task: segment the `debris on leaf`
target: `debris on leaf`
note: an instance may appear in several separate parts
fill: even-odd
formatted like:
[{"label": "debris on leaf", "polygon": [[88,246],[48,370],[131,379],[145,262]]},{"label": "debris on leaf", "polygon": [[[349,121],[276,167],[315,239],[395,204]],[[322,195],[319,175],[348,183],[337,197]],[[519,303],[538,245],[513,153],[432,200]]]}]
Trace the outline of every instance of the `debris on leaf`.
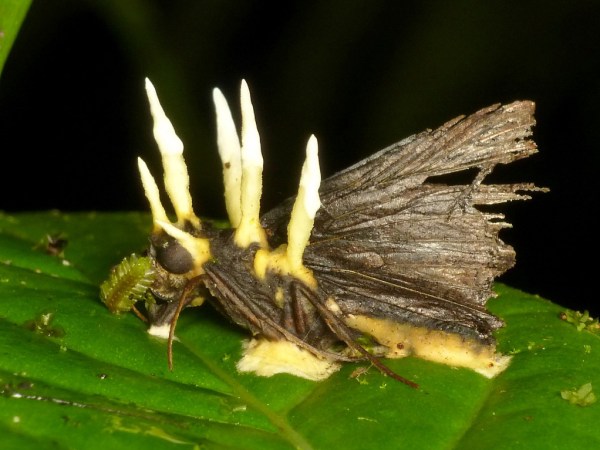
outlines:
[{"label": "debris on leaf", "polygon": [[582,313],[578,311],[567,310],[560,313],[559,317],[563,320],[574,325],[578,331],[586,330],[588,331],[597,332],[600,328],[600,324],[598,318],[592,318],[587,310]]},{"label": "debris on leaf", "polygon": [[24,327],[38,334],[43,335],[47,337],[63,337],[65,334],[63,327],[52,325],[54,318],[54,313],[50,312],[44,312],[34,319],[25,322]]},{"label": "debris on leaf", "polygon": [[35,245],[34,249],[42,249],[46,253],[52,256],[55,256],[61,259],[65,258],[64,257],[64,251],[68,243],[66,235],[62,233],[55,233],[51,234],[47,234]]},{"label": "debris on leaf", "polygon": [[580,388],[571,390],[561,390],[561,397],[565,400],[572,404],[582,406],[589,406],[597,401],[597,398],[592,389],[592,383],[590,382],[581,386]]}]

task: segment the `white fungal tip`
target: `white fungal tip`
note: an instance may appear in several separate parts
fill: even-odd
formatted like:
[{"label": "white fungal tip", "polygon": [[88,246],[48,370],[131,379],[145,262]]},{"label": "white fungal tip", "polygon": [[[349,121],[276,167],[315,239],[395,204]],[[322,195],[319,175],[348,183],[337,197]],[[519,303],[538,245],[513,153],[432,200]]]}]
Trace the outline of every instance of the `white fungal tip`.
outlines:
[{"label": "white fungal tip", "polygon": [[234,121],[228,104],[222,92],[217,87],[213,91],[213,101],[215,105],[217,125],[217,137],[219,154],[224,165],[231,162],[232,158],[239,160],[240,148],[240,144]]},{"label": "white fungal tip", "polygon": [[242,163],[244,167],[253,166],[263,167],[263,160],[261,152],[260,138],[256,123],[254,111],[248,86],[245,80],[242,80],[240,98],[241,102],[242,120]]},{"label": "white fungal tip", "polygon": [[321,178],[318,156],[318,143],[315,136],[311,135],[308,142],[306,152],[306,159],[303,166],[301,175],[300,186],[305,190],[304,201],[304,206],[309,216],[314,219],[317,212],[321,205],[318,191],[320,186]]},{"label": "white fungal tip", "polygon": [[167,216],[160,200],[160,196],[158,187],[146,164],[142,159],[138,157],[138,168],[140,173],[141,179],[145,194],[149,202],[153,218],[156,221],[168,221]]},{"label": "white fungal tip", "polygon": [[155,90],[153,85],[149,78],[147,77],[145,77],[145,85],[146,91],[153,90]]},{"label": "white fungal tip", "polygon": [[262,193],[262,176],[263,160],[260,145],[260,140],[248,87],[245,81],[242,81],[241,90],[242,130],[241,164],[242,168],[240,192],[240,219],[238,228],[236,229],[235,240],[238,246],[245,248],[253,242],[258,242],[262,246],[266,245],[266,236],[260,224],[260,200]]},{"label": "white fungal tip", "polygon": [[200,223],[193,211],[191,196],[189,192],[189,178],[186,165],[183,156],[183,143],[176,134],[172,124],[166,115],[160,104],[154,87],[150,81],[146,78],[146,88],[154,124],[153,133],[161,154],[164,171],[164,177],[165,187],[179,221],[189,220],[198,227]]},{"label": "white fungal tip", "polygon": [[183,143],[176,134],[171,122],[167,117],[159,101],[155,88],[148,78],[146,78],[146,90],[154,123],[153,134],[162,154],[182,154],[183,150]]},{"label": "white fungal tip", "polygon": [[238,228],[241,218],[241,184],[242,180],[241,149],[240,143],[236,128],[229,106],[222,92],[217,87],[213,91],[213,99],[216,111],[217,133],[217,140],[219,155],[221,159],[223,170],[225,197],[226,207],[230,222],[234,228]]}]

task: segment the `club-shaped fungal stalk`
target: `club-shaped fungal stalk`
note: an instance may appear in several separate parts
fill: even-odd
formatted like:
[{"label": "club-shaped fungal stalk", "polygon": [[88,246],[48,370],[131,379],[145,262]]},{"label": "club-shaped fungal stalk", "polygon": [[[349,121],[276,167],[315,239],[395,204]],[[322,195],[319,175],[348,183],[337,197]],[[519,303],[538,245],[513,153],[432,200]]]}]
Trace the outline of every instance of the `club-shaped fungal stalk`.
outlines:
[{"label": "club-shaped fungal stalk", "polygon": [[319,189],[321,178],[318,156],[318,144],[315,136],[311,135],[308,142],[306,152],[306,159],[303,165],[301,175],[298,193],[293,207],[288,226],[288,236],[287,257],[291,274],[299,276],[301,272],[308,270],[304,266],[302,262],[303,253],[308,243],[313,226],[316,213],[321,205],[318,191]]},{"label": "club-shaped fungal stalk", "polygon": [[241,186],[241,214],[240,223],[235,233],[235,243],[244,249],[253,243],[257,243],[263,248],[267,246],[265,233],[261,226],[259,217],[260,211],[260,201],[262,193],[262,180],[263,160],[261,152],[260,139],[256,123],[250,95],[247,83],[243,80],[241,86],[242,135],[241,158],[242,169]]},{"label": "club-shaped fungal stalk", "polygon": [[183,143],[176,134],[171,123],[160,104],[155,89],[150,80],[146,78],[146,89],[154,122],[153,133],[161,154],[164,171],[164,178],[165,188],[173,205],[179,225],[187,221],[191,222],[196,228],[200,228],[200,223],[193,211],[191,196],[189,190],[189,178],[186,165],[183,156]]},{"label": "club-shaped fungal stalk", "polygon": [[230,223],[233,228],[238,228],[241,220],[241,185],[242,179],[241,148],[239,139],[230,109],[225,98],[219,88],[213,89],[213,99],[216,111],[217,139],[218,149],[223,168],[224,188],[225,203],[228,216]]},{"label": "club-shaped fungal stalk", "polygon": [[304,251],[309,242],[310,235],[312,231],[315,216],[320,206],[320,200],[318,192],[321,179],[318,158],[318,145],[316,137],[312,135],[309,140],[307,146],[307,155],[302,170],[298,193],[290,217],[288,225],[288,242],[271,251],[267,248],[261,248],[255,253],[254,266],[255,274],[261,279],[265,278],[268,272],[273,272],[290,275],[303,281],[306,285],[314,288],[318,284],[311,270],[304,266],[303,261]]}]

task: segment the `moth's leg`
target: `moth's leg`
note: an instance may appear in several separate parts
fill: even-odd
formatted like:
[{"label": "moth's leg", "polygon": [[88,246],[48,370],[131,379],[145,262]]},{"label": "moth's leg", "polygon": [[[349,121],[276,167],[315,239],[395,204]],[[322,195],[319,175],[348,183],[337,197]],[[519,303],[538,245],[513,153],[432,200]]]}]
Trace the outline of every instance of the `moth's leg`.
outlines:
[{"label": "moth's leg", "polygon": [[260,332],[267,337],[271,339],[281,339],[282,336],[278,333],[273,321],[256,303],[256,299],[250,300],[248,292],[244,292],[243,288],[232,282],[230,278],[221,268],[216,265],[207,265],[205,269],[207,276],[206,282],[209,287],[212,294],[218,301],[226,314],[235,322],[248,328],[254,332]]},{"label": "moth's leg", "polygon": [[[255,330],[259,330],[264,337],[276,340],[286,339],[299,347],[303,348],[316,355],[333,360],[342,361],[350,361],[355,360],[334,353],[321,350],[314,347],[286,329],[280,324],[276,322],[270,317],[254,302],[248,300],[248,293],[245,293],[242,288],[228,281],[227,277],[219,267],[215,265],[206,265],[205,269],[207,277],[205,283],[206,285],[211,287],[211,293],[215,296],[221,305],[229,304],[229,309],[234,310],[236,315],[241,315],[247,323],[255,325]],[[228,313],[233,320],[234,315]]]},{"label": "moth's leg", "polygon": [[[188,283],[188,280],[186,282],[177,287],[177,291],[173,291],[173,295],[169,295],[168,297],[162,296],[160,292],[152,292],[152,294],[157,302],[146,306],[150,324],[154,327],[161,327],[168,324],[171,324],[181,298],[181,293],[182,291]],[[197,296],[188,296],[188,302],[183,306],[186,306]],[[208,294],[204,293],[200,296],[205,296]],[[198,282],[195,286],[198,287]]]},{"label": "moth's leg", "polygon": [[413,388],[419,388],[417,384],[397,374],[382,363],[380,359],[371,354],[354,339],[351,333],[351,329],[336,315],[325,306],[315,292],[300,283],[297,282],[292,285],[309,300],[321,314],[326,323],[334,333],[352,349],[363,355],[365,359],[369,360],[382,373]]},{"label": "moth's leg", "polygon": [[151,326],[160,327],[166,324],[170,324],[176,309],[177,309],[177,302],[161,302],[153,305],[149,305],[148,311],[149,321]]},{"label": "moth's leg", "polygon": [[303,336],[308,333],[310,328],[308,323],[307,312],[303,305],[302,298],[296,295],[298,291],[293,288],[291,297],[292,297],[291,307],[293,315],[294,324],[297,334]]},{"label": "moth's leg", "polygon": [[[283,304],[283,309],[282,324],[286,329],[295,333],[296,335],[301,337],[306,335],[310,330],[310,319],[308,316],[309,312],[305,306],[305,302],[302,295],[298,295],[298,290],[293,288],[287,290],[286,295],[290,298],[286,298]],[[291,283],[295,284],[296,282]]]},{"label": "moth's leg", "polygon": [[137,317],[145,323],[148,323],[149,321],[147,317],[145,316],[133,305],[132,308],[132,310]]},{"label": "moth's leg", "polygon": [[286,329],[297,334],[297,329],[295,323],[294,313],[293,308],[293,299],[288,300],[284,298],[282,308],[281,325]]}]

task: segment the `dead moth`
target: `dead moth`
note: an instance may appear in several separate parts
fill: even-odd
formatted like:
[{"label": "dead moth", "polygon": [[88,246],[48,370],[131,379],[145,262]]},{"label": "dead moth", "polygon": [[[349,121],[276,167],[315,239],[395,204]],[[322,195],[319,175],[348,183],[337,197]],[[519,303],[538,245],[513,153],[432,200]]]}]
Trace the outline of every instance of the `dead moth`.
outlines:
[{"label": "dead moth", "polygon": [[[249,90],[244,81],[241,86],[241,140],[224,97],[217,88],[213,93],[217,117],[218,149],[222,161],[226,208],[232,228],[223,230],[201,220],[194,214],[182,144],[160,105],[153,85],[145,80],[154,124],[154,135],[162,156],[165,187],[177,219],[171,223],[159,197],[159,188],[144,162],[139,158],[139,171],[154,220],[148,255],[152,259],[154,280],[149,290],[155,302],[146,302],[151,333],[169,338],[169,356],[177,318],[183,307],[200,304],[206,299],[231,320],[252,333],[237,369],[267,376],[283,371],[314,380],[327,378],[344,361],[367,360],[384,373],[410,385],[417,386],[389,370],[380,358],[411,355],[455,366],[468,367],[490,377],[506,368],[509,358],[497,353],[492,333],[504,323],[485,309],[494,278],[513,266],[516,253],[497,236],[507,226],[503,214],[484,212],[476,207],[530,198],[526,192],[540,190],[531,184],[486,185],[482,180],[498,164],[507,164],[537,152],[536,145],[530,138],[535,106],[530,100],[491,106],[468,116],[461,116],[437,128],[407,138],[326,179],[320,180],[317,139],[309,137],[297,195],[260,217],[263,158]],[[432,178],[476,168],[477,173],[469,185],[435,183]]]}]

